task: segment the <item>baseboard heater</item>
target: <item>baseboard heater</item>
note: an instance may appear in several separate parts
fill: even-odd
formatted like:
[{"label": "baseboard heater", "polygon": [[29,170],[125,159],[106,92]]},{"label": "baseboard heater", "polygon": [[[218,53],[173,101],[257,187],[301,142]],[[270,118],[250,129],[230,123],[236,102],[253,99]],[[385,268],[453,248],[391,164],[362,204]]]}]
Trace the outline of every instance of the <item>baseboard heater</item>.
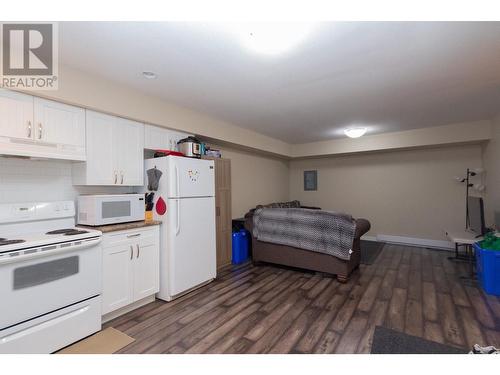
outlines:
[{"label": "baseboard heater", "polygon": [[397,244],[407,245],[419,247],[432,248],[444,250],[454,250],[454,246],[452,242],[448,241],[440,240],[435,240],[419,238],[407,237],[402,236],[382,235],[376,235],[376,241],[381,242]]}]

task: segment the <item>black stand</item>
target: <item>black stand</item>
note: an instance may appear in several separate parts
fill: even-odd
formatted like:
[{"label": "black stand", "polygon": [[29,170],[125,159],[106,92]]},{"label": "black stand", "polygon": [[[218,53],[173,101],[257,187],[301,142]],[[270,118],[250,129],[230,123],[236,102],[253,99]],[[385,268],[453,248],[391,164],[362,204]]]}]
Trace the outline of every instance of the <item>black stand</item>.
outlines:
[{"label": "black stand", "polygon": [[[456,261],[464,261],[469,263],[470,277],[462,276],[461,279],[470,280],[475,280],[474,267],[474,251],[472,245],[468,244],[461,244],[455,243],[455,257],[448,257],[449,260]],[[467,168],[466,177],[460,181],[466,183],[466,207],[465,230],[469,228],[470,224],[468,199],[469,195],[469,189],[474,185],[470,181],[470,177],[476,176],[476,172],[474,172]],[[465,246],[465,255],[459,254],[458,246]]]}]

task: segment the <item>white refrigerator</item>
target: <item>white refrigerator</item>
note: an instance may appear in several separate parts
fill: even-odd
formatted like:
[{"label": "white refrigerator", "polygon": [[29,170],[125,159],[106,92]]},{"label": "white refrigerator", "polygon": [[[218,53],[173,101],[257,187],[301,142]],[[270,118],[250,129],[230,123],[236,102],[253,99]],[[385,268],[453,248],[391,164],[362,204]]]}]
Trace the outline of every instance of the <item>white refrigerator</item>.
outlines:
[{"label": "white refrigerator", "polygon": [[[157,191],[154,196],[154,219],[162,222],[160,229],[160,290],[157,297],[165,301],[169,301],[213,280],[216,276],[216,245],[214,161],[172,156],[150,159],[145,160],[146,188],[148,183],[147,173],[149,169],[155,168],[162,172]],[[157,211],[157,204],[161,197],[166,204],[166,212],[161,214],[163,210]]]}]

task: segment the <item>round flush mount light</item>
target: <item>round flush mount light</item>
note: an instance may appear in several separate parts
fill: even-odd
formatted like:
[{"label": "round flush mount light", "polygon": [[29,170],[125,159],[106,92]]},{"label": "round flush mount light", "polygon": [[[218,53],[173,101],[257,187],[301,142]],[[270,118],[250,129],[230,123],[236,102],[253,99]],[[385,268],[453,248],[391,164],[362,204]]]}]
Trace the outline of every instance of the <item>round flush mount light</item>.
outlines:
[{"label": "round flush mount light", "polygon": [[244,48],[257,53],[271,55],[276,55],[286,52],[302,43],[311,33],[316,26],[314,23],[294,22],[244,22],[240,23],[218,23],[219,27],[236,38]]},{"label": "round flush mount light", "polygon": [[157,77],[157,76],[154,72],[148,71],[143,71],[142,74],[144,78],[149,79],[156,79]]},{"label": "round flush mount light", "polygon": [[345,135],[351,138],[358,138],[362,136],[366,133],[367,129],[368,128],[362,127],[354,127],[352,128],[348,128],[344,130]]}]

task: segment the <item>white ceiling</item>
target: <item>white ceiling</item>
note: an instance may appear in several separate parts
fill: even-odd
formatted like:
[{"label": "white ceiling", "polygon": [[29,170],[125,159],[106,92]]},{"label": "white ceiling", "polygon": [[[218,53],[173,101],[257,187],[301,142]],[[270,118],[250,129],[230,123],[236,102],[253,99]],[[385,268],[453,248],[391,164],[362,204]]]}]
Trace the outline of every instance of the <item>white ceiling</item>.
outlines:
[{"label": "white ceiling", "polygon": [[[99,23],[65,22],[60,24],[60,58],[62,63],[111,79],[178,104],[291,143],[300,143],[342,137],[344,127],[361,124],[368,127],[371,134],[491,118],[500,111],[500,23],[450,23],[410,22],[406,23],[374,22],[320,23],[297,48],[280,55],[260,55],[245,49],[229,34],[210,24],[182,23]],[[159,75],[156,80],[145,80],[140,73],[146,69]]]}]

